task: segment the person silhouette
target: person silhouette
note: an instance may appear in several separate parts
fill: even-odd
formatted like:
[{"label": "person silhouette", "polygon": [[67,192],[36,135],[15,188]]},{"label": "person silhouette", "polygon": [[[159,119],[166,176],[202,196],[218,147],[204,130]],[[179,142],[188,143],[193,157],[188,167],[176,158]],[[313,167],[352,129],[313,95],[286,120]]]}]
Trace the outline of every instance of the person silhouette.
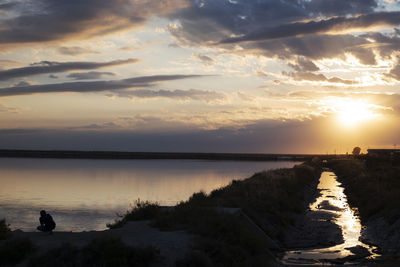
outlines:
[{"label": "person silhouette", "polygon": [[51,215],[47,213],[46,212],[45,210],[41,210],[40,212],[40,216],[39,220],[40,222],[40,226],[37,227],[37,231],[38,230],[42,232],[48,232],[51,234],[52,234],[52,230],[54,230],[56,226],[56,224],[53,219]]}]

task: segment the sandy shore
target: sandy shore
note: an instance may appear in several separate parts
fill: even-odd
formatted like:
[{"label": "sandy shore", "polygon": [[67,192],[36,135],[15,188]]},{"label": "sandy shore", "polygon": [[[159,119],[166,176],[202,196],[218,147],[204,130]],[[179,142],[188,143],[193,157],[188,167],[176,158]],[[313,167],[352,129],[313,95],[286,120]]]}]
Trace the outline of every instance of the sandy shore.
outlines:
[{"label": "sandy shore", "polygon": [[102,231],[74,232],[59,232],[55,231],[52,235],[46,233],[36,232],[24,232],[20,230],[16,230],[12,232],[12,238],[29,238],[36,247],[41,251],[45,251],[49,249],[58,247],[63,243],[68,243],[78,247],[82,247],[86,245],[93,239],[107,236],[120,237],[124,243],[128,245],[142,247],[152,246],[159,249],[161,255],[164,259],[161,266],[173,266],[176,260],[183,257],[187,253],[190,248],[193,237],[184,231],[172,231],[164,232],[160,231],[156,228],[150,227],[148,221],[127,222],[122,228]]}]

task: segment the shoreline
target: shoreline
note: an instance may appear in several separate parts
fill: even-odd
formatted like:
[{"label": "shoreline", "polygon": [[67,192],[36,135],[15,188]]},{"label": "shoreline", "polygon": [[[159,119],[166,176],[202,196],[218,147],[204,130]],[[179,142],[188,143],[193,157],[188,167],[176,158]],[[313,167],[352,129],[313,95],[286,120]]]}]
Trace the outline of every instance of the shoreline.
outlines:
[{"label": "shoreline", "polygon": [[[50,236],[35,232],[12,231],[14,238],[29,238],[39,249],[40,254],[63,248],[58,246],[65,242],[82,249],[94,238],[109,236],[119,238],[129,246],[151,246],[157,249],[164,260],[150,266],[186,266],[199,261],[203,267],[214,262],[241,262],[250,266],[260,266],[260,261],[273,266],[286,266],[282,261],[285,252],[307,249],[329,248],[343,243],[342,230],[334,221],[334,214],[323,211],[308,211],[309,204],[314,202],[322,193],[317,187],[322,171],[320,164],[313,160],[289,169],[279,169],[258,173],[242,181],[232,181],[230,185],[214,190],[209,194],[195,193],[186,201],[171,207],[160,206],[146,202],[140,202],[120,220],[109,226],[110,230],[82,232],[56,232]],[[332,264],[343,264],[345,259],[353,264],[366,263],[390,263],[393,259],[366,260],[367,254],[361,246],[345,248],[355,254],[343,259],[336,258],[324,262]],[[328,210],[336,207],[326,206]]]},{"label": "shoreline", "polygon": [[[157,240],[157,236],[169,235],[179,233],[191,242],[178,242],[188,250],[180,249],[176,250],[182,258],[176,262],[183,265],[200,259],[204,263],[211,261],[223,262],[227,264],[233,260],[245,263],[251,266],[259,266],[258,262],[268,262],[272,264],[278,264],[277,255],[282,249],[282,238],[285,231],[295,220],[296,214],[304,211],[304,190],[314,184],[319,175],[318,167],[312,167],[306,164],[301,164],[289,169],[278,169],[255,174],[251,177],[241,181],[232,181],[230,185],[215,190],[206,196],[203,192],[193,194],[188,200],[168,209],[144,203],[136,210],[132,211],[133,215],[126,214],[125,218],[130,218],[120,224],[121,228],[102,231],[70,233],[66,232],[56,232],[51,236],[44,236],[39,233],[13,231],[15,237],[30,237],[39,244],[46,244],[36,238],[54,241],[51,249],[59,245],[62,240],[76,244],[81,236],[86,242],[90,236],[102,235],[106,233],[123,233],[122,240],[127,232],[126,227],[130,225],[141,224],[143,228],[138,234],[150,240]],[[207,248],[212,246],[216,251],[210,255]],[[153,238],[148,237],[149,231],[155,233]],[[151,220],[151,227],[147,224]],[[165,254],[161,247],[160,252]],[[154,266],[165,266],[161,264]],[[158,241],[152,244],[157,245]],[[133,236],[132,240],[137,240]]]},{"label": "shoreline", "polygon": [[4,157],[13,158],[46,158],[69,159],[150,159],[166,159],[164,160],[173,159],[207,160],[221,160],[244,161],[265,161],[288,160],[303,161],[310,160],[315,157],[319,157],[325,159],[336,157],[339,157],[335,155],[305,154],[272,154],[250,153],[219,153],[197,152],[134,152],[112,151],[79,151],[57,150],[14,150],[0,149],[0,158]]}]

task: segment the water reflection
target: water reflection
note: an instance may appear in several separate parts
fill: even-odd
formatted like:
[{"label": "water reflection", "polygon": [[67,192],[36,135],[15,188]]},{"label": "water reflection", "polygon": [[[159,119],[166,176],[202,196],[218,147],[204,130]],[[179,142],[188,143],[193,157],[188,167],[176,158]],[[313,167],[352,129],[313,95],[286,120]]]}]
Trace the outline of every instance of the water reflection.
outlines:
[{"label": "water reflection", "polygon": [[14,229],[19,228],[25,230],[35,229],[41,208],[49,211],[57,223],[57,230],[72,230],[72,231],[105,229],[105,224],[112,221],[116,218],[116,213],[123,213],[139,198],[143,200],[156,201],[163,205],[173,205],[182,200],[186,200],[193,193],[201,190],[208,192],[216,188],[226,185],[233,179],[243,179],[258,171],[274,168],[292,167],[295,163],[287,161],[265,162],[243,162],[179,160],[101,160],[37,159],[14,159],[0,158],[0,218],[6,217]]},{"label": "water reflection", "polygon": [[374,247],[362,243],[359,239],[361,235],[361,224],[359,219],[353,210],[349,207],[346,196],[344,193],[344,189],[338,181],[336,175],[332,172],[322,172],[318,186],[321,194],[314,203],[310,204],[310,211],[323,211],[332,213],[335,215],[333,221],[341,228],[344,242],[341,244],[325,248],[311,249],[288,251],[285,255],[283,259],[284,262],[292,264],[320,264],[326,262],[325,260],[344,258],[348,256],[354,255],[349,249],[360,246],[368,250],[371,255],[370,257],[374,257],[378,256],[373,251]]}]

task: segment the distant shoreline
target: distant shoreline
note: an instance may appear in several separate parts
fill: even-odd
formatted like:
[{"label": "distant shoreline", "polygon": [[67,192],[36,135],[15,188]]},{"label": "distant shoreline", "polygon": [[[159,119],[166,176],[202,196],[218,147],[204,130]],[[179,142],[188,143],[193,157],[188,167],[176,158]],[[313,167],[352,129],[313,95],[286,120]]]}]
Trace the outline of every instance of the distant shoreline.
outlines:
[{"label": "distant shoreline", "polygon": [[309,154],[263,154],[241,153],[199,153],[177,152],[128,152],[106,151],[79,151],[57,150],[8,150],[0,149],[0,158],[8,157],[15,158],[48,158],[71,159],[181,159],[204,160],[221,160],[244,161],[265,161],[288,160],[295,160],[302,161],[310,159],[317,156],[325,159],[335,157],[334,155]]}]

